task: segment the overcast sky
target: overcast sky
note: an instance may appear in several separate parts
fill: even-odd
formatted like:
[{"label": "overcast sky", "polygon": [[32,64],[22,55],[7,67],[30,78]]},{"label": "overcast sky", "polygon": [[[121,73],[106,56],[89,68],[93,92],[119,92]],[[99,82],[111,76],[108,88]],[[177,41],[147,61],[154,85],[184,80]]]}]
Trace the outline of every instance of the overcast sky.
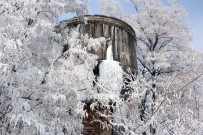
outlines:
[{"label": "overcast sky", "polygon": [[[191,30],[193,34],[193,40],[192,44],[194,47],[195,48],[203,52],[203,0],[177,0],[178,2],[184,6],[188,13],[187,20],[190,26]],[[98,0],[90,0],[90,14],[100,14],[99,11]],[[75,15],[68,14],[68,15],[63,14],[60,19],[61,20],[67,19],[72,17]],[[132,10],[129,7],[125,6],[125,10]],[[167,3],[168,0],[161,0],[165,3]],[[119,0],[122,1],[126,1],[124,0]]]}]

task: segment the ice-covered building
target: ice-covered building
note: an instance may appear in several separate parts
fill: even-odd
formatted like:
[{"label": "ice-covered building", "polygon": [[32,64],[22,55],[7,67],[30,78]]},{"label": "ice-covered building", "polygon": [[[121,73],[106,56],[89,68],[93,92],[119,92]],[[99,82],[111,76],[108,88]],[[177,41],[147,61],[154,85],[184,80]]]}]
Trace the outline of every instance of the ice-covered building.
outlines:
[{"label": "ice-covered building", "polygon": [[[123,21],[119,19],[111,17],[100,15],[89,15],[85,16],[85,21],[80,19],[81,18],[74,18],[61,22],[60,26],[63,26],[59,28],[62,29],[80,26],[80,27],[79,31],[83,34],[89,33],[88,34],[89,36],[94,38],[103,37],[104,37],[111,40],[112,44],[113,59],[116,61],[120,62],[124,70],[125,69],[130,68],[132,72],[135,72],[137,68],[136,55],[136,42],[135,33],[132,27]],[[105,60],[107,51],[108,44],[105,44],[100,50],[96,51],[96,52],[92,50],[91,53],[93,53],[99,56],[98,60]]]},{"label": "ice-covered building", "polygon": [[[121,91],[121,86],[119,81],[122,81],[122,70],[126,72],[129,68],[134,75],[137,71],[136,48],[136,42],[135,33],[132,27],[123,21],[119,19],[111,17],[100,15],[86,15],[82,21],[82,19],[76,17],[68,20],[62,21],[58,28],[59,31],[76,27],[79,27],[79,32],[82,34],[88,34],[89,37],[96,38],[102,37],[106,38],[107,42],[97,51],[91,50],[89,52],[97,55],[99,63],[94,70],[94,74],[100,77],[100,79],[105,79],[111,81],[112,89],[119,95]],[[94,112],[89,109],[89,117],[84,122],[84,135],[95,134],[99,134],[93,132],[100,131],[99,135],[109,135],[111,134],[116,135],[116,132],[110,131],[105,131],[101,132],[101,130],[97,129],[95,131],[91,125],[91,119],[95,116]],[[107,76],[107,72],[112,69],[119,77],[120,75],[121,79],[117,78],[110,78]],[[88,110],[88,106],[86,109]],[[104,110],[99,110],[102,111]]]}]

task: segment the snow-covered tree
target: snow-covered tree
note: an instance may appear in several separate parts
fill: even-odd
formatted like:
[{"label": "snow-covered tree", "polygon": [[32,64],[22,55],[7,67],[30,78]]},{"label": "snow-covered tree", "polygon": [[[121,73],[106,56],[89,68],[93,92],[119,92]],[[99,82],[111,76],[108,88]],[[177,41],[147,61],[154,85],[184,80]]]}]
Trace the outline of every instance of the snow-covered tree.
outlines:
[{"label": "snow-covered tree", "polygon": [[[63,44],[61,34],[56,32],[55,27],[58,23],[58,19],[62,12],[74,12],[80,16],[86,13],[87,5],[87,1],[63,0],[57,0],[53,1],[47,0],[29,0],[6,0],[8,1],[0,0],[0,16],[1,20],[0,29],[0,108],[0,130],[1,134],[10,134],[14,135],[19,134],[71,134],[81,134],[82,126],[82,120],[85,115],[84,106],[80,99],[78,92],[81,86],[76,84],[79,82],[83,82],[83,86],[89,90],[91,86],[88,81],[90,79],[92,84],[91,72],[88,76],[80,74],[77,70],[82,63],[89,63],[88,65],[84,65],[87,69],[91,69],[95,61],[95,57],[88,54],[84,48],[78,33],[73,31],[69,37],[68,42],[70,42],[71,47],[68,52],[62,54]],[[83,39],[90,49],[92,46],[92,42],[97,42],[93,39],[89,39],[86,35]],[[70,57],[66,58],[66,54],[70,54]]]},{"label": "snow-covered tree", "polygon": [[[188,45],[191,38],[189,31],[184,19],[185,13],[182,7],[173,2],[168,6],[163,5],[159,0],[132,0],[131,3],[135,9],[135,13],[125,13],[120,4],[116,1],[104,1],[102,7],[104,12],[125,20],[134,27],[137,36],[140,67],[141,72],[136,75],[128,73],[123,73],[123,89],[129,89],[128,98],[125,100],[118,95],[111,89],[118,88],[113,86],[109,78],[118,78],[114,71],[110,71],[106,76],[98,77],[96,82],[93,69],[97,63],[97,56],[87,52],[92,49],[97,50],[106,42],[104,38],[93,39],[86,35],[79,34],[77,28],[73,29],[63,29],[59,34],[55,26],[59,23],[58,19],[62,12],[72,12],[77,14],[82,20],[82,15],[87,13],[88,0],[16,0],[0,0],[0,17],[1,21],[0,26],[0,133],[14,135],[18,134],[59,135],[75,135],[82,134],[83,127],[82,122],[89,115],[85,109],[85,101],[95,99],[97,99],[91,102],[90,109],[96,112],[99,117],[103,117],[109,121],[102,121],[96,118],[93,120],[100,123],[102,128],[121,128],[120,134],[156,134],[160,135],[167,134],[201,134],[203,127],[199,120],[200,94],[199,88],[201,84],[199,80],[202,71],[196,52],[189,49]],[[103,114],[97,109],[102,107],[105,110]]]},{"label": "snow-covered tree", "polygon": [[[144,134],[188,134],[191,132],[194,134],[201,134],[202,125],[198,119],[195,119],[196,115],[196,110],[193,108],[195,103],[200,101],[191,102],[191,100],[196,99],[196,97],[200,91],[201,84],[196,81],[202,77],[202,73],[197,70],[200,65],[197,61],[198,56],[197,51],[195,51],[190,47],[191,35],[188,25],[185,19],[186,13],[185,9],[175,1],[171,1],[168,5],[164,5],[160,0],[129,0],[127,5],[135,9],[127,12],[121,8],[120,0],[110,2],[109,6],[105,0],[100,0],[102,11],[108,15],[118,17],[129,23],[135,30],[138,43],[138,56],[139,68],[150,87],[148,86],[147,90],[142,89],[144,93],[139,99],[136,106],[132,109],[139,109],[139,112],[135,112],[135,116],[140,116],[141,124],[137,124],[140,126],[126,126],[128,127],[132,127],[132,131],[139,134],[138,129]],[[120,5],[118,6],[113,6],[111,5]],[[193,94],[196,90],[196,94]]]}]

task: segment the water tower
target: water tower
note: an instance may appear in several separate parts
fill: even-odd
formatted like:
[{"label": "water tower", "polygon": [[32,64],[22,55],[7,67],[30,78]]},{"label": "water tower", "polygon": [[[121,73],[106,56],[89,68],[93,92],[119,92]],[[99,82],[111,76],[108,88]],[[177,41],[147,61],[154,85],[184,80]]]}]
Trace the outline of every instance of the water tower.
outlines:
[{"label": "water tower", "polygon": [[[68,28],[73,28],[78,26],[80,27],[79,29],[80,33],[84,34],[88,33],[89,36],[95,38],[102,37],[106,37],[104,38],[109,39],[112,44],[113,60],[116,61],[120,62],[122,66],[124,71],[125,71],[129,68],[131,69],[132,73],[136,73],[137,68],[136,51],[136,42],[135,33],[132,27],[123,21],[119,19],[111,17],[100,15],[86,15],[85,17],[85,21],[81,20],[81,19],[76,17],[68,20],[62,21],[60,25],[59,26],[59,31]],[[99,50],[95,52],[94,50],[90,51],[90,53],[96,54],[98,57],[98,61],[105,60],[108,46],[108,44],[106,44]]]},{"label": "water tower", "polygon": [[[98,56],[99,64],[95,68],[94,73],[99,76],[99,78],[110,80],[112,85],[112,89],[114,89],[117,94],[121,94],[121,88],[120,84],[122,84],[122,77],[123,76],[122,72],[130,69],[133,74],[135,74],[137,70],[136,47],[137,46],[136,41],[136,36],[134,31],[132,27],[123,21],[119,19],[111,17],[100,15],[85,15],[84,20],[76,17],[68,20],[62,21],[58,27],[57,26],[57,31],[60,32],[66,29],[70,29],[72,28],[79,27],[79,32],[82,34],[88,34],[89,37],[96,38],[103,37],[107,39],[107,43],[102,46],[98,51],[90,50],[89,52],[94,54]],[[101,130],[95,124],[93,129],[91,122],[95,116],[97,117],[95,112],[91,110],[87,107],[88,118],[84,120],[84,135],[94,134],[103,135],[116,135],[116,132],[112,131],[107,131]],[[107,70],[115,68],[115,72],[121,76],[121,80],[114,78],[107,78],[106,73],[107,75]],[[102,121],[108,122],[106,119],[98,118]],[[85,101],[86,104],[89,105],[92,103]],[[102,112],[104,110],[97,110]]]}]

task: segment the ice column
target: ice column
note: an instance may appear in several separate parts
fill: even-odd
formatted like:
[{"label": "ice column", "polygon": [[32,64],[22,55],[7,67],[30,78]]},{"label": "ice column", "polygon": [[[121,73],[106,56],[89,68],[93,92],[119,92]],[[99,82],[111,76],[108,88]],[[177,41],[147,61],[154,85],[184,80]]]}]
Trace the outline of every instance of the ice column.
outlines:
[{"label": "ice column", "polygon": [[123,79],[123,71],[121,66],[119,62],[113,60],[112,44],[110,42],[107,49],[106,58],[106,60],[102,60],[100,65],[99,66],[99,73],[100,77],[99,79],[100,83],[101,83],[108,89],[113,91],[111,92],[119,96],[122,87]]},{"label": "ice column", "polygon": [[108,61],[113,61],[113,55],[112,48],[112,44],[110,44],[107,49],[106,57]]}]

